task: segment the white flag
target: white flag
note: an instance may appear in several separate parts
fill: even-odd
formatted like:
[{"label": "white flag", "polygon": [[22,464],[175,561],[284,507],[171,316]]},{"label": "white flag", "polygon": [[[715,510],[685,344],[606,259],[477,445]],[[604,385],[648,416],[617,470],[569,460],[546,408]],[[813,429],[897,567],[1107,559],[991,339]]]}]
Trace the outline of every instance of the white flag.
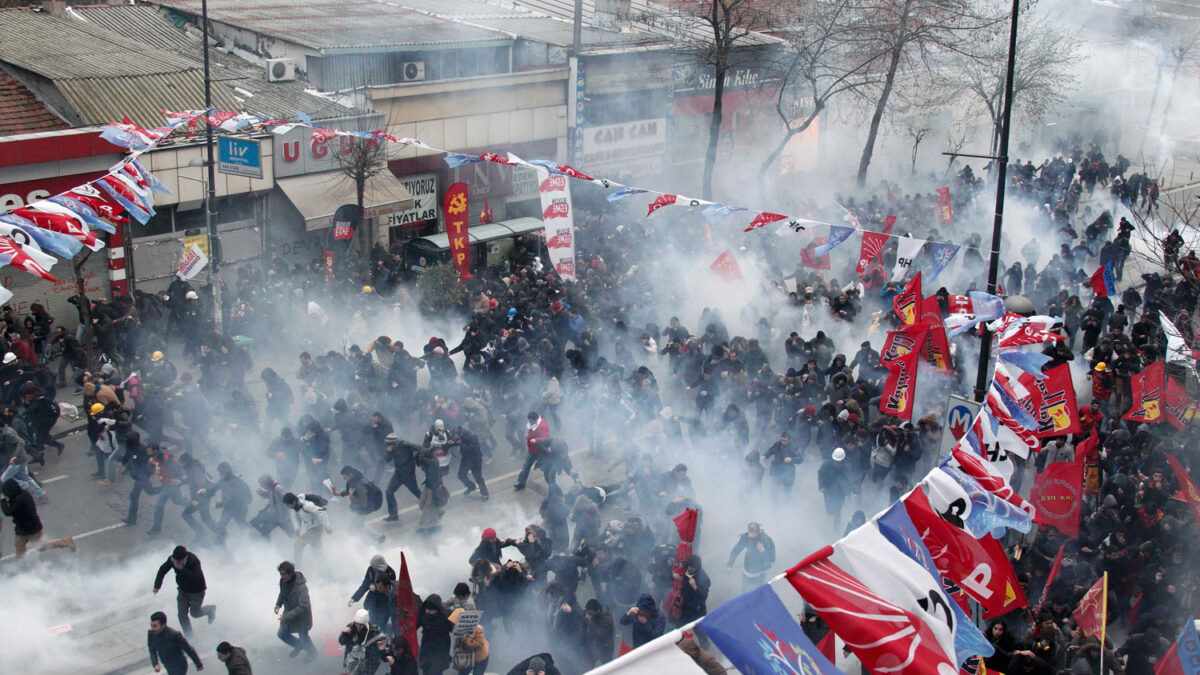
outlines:
[{"label": "white flag", "polygon": [[920,252],[926,240],[905,236],[899,238],[896,262],[892,272],[891,281],[896,282],[903,280],[911,269],[914,259]]},{"label": "white flag", "polygon": [[674,630],[610,662],[590,671],[589,675],[617,674],[624,675],[704,675],[704,671],[686,654],[675,645],[683,636],[681,630]]},{"label": "white flag", "polygon": [[559,277],[565,280],[575,280],[575,253],[573,211],[568,177],[561,174],[551,174],[540,166],[537,171],[545,231],[546,244],[551,263]]},{"label": "white flag", "polygon": [[954,634],[957,627],[957,618],[950,605],[955,601],[947,597],[940,580],[934,579],[926,569],[897,548],[881,534],[875,522],[871,521],[855,530],[835,544],[835,549],[845,556],[856,577],[874,593],[923,620],[937,640],[945,660],[938,668],[938,673],[949,675],[958,671],[950,664],[957,662]]},{"label": "white flag", "polygon": [[0,285],[0,306],[2,306],[8,302],[13,296],[12,292]]},{"label": "white flag", "polygon": [[177,271],[177,275],[184,280],[189,280],[195,277],[208,263],[208,257],[200,248],[197,244],[192,244],[192,246],[184,252],[183,258]]}]

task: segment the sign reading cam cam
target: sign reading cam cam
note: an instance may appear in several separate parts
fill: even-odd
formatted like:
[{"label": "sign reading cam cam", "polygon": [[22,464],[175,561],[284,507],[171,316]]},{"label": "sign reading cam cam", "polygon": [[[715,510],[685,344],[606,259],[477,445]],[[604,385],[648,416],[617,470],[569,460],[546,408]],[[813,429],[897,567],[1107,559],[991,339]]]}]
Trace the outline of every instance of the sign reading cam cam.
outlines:
[{"label": "sign reading cam cam", "polygon": [[424,221],[435,221],[439,218],[437,193],[438,187],[437,173],[422,173],[397,179],[413,197],[413,208],[388,214],[387,227],[410,225]]},{"label": "sign reading cam cam", "polygon": [[666,148],[666,118],[657,118],[588,128],[583,131],[582,163],[586,168],[594,171],[608,166],[625,168],[625,164],[630,160],[646,158],[661,158]]}]

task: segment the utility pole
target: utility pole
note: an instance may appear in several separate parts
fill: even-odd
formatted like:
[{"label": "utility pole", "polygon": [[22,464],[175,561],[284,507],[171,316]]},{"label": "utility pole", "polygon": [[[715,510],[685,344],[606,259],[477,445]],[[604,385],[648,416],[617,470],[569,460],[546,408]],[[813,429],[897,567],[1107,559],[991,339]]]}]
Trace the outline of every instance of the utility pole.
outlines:
[{"label": "utility pole", "polygon": [[567,84],[568,116],[567,162],[573,166],[578,160],[581,149],[577,147],[577,129],[579,122],[578,114],[580,93],[578,90],[579,62],[582,40],[583,0],[575,0],[574,4],[573,25],[573,38],[572,47],[568,61],[569,76]]},{"label": "utility pole", "polygon": [[[987,293],[996,294],[999,268],[1000,245],[1003,221],[1003,212],[1007,179],[1007,169],[1014,84],[1015,60],[1017,45],[1019,4],[1019,0],[1012,0],[1010,36],[1002,116],[1002,127],[999,146],[995,209],[987,286]],[[988,388],[988,376],[992,336],[985,326],[980,325],[981,347],[975,392],[976,401],[984,403]]]},{"label": "utility pole", "polygon": [[207,272],[207,280],[212,295],[214,310],[214,327],[217,333],[222,331],[223,313],[219,267],[221,254],[216,224],[213,219],[212,203],[215,199],[215,166],[213,148],[213,130],[208,118],[212,111],[210,58],[209,49],[209,25],[206,0],[201,1],[205,110],[207,187],[204,200],[205,220],[209,242],[209,262]]}]

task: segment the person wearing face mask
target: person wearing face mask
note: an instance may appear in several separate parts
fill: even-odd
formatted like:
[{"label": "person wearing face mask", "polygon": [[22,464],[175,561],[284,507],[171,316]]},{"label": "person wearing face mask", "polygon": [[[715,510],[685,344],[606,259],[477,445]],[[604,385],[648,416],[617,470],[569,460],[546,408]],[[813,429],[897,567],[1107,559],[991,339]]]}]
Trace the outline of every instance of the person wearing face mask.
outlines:
[{"label": "person wearing face mask", "polygon": [[626,611],[620,620],[620,625],[632,625],[632,642],[631,646],[635,649],[661,636],[665,629],[665,617],[659,610],[652,596],[644,594],[638,598],[635,606]]},{"label": "person wearing face mask", "polygon": [[527,480],[530,472],[541,456],[541,446],[538,442],[548,441],[550,437],[550,431],[548,425],[538,412],[532,411],[527,415],[528,420],[526,438],[526,444],[527,454],[514,489],[519,490],[525,489]]}]

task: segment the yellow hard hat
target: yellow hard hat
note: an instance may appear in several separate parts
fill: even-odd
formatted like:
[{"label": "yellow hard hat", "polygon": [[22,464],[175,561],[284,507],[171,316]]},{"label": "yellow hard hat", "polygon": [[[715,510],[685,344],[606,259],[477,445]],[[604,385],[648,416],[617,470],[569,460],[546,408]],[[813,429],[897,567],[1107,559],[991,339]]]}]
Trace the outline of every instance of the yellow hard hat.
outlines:
[{"label": "yellow hard hat", "polygon": [[1099,372],[1104,372],[1107,370],[1107,366],[1105,362],[1100,362],[1095,365],[1094,369]]},{"label": "yellow hard hat", "polygon": [[92,415],[97,415],[101,413],[105,410],[105,406],[99,403],[93,403],[89,409],[89,413]]},{"label": "yellow hard hat", "polygon": [[364,285],[362,288],[362,294],[366,294],[374,292],[374,290],[372,286],[368,285]]},{"label": "yellow hard hat", "polygon": [[164,356],[163,352],[159,351],[154,351],[151,356],[151,361],[156,362],[162,360]]}]

